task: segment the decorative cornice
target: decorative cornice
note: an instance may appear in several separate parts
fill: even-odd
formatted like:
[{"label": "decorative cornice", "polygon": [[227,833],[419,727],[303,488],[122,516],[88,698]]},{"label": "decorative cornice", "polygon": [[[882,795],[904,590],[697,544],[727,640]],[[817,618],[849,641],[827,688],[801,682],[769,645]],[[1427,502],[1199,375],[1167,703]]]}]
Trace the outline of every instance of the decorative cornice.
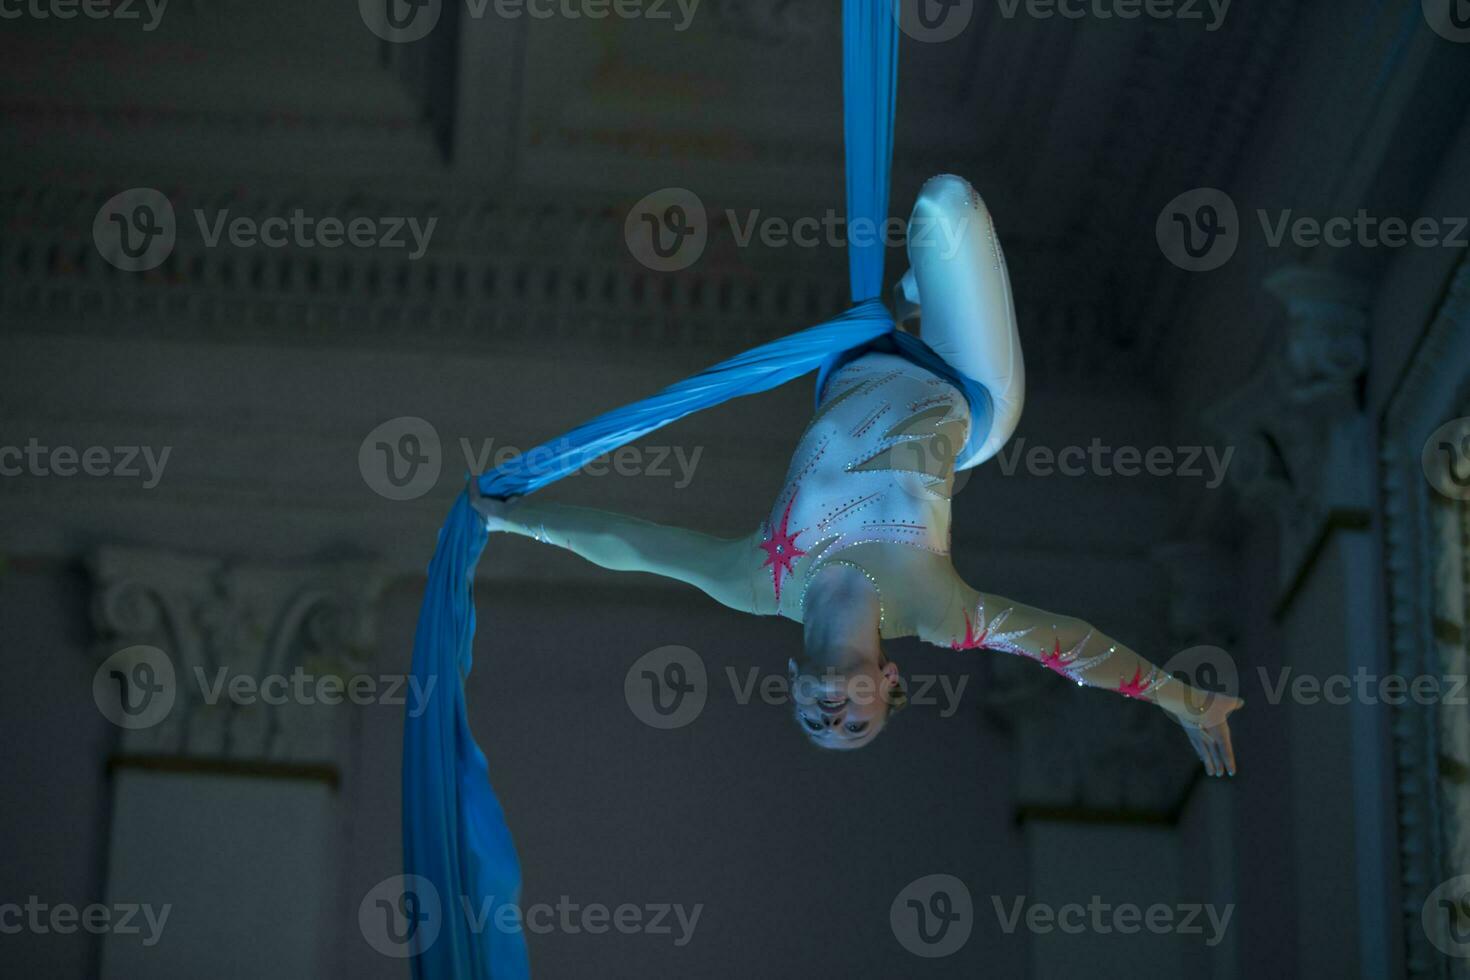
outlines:
[{"label": "decorative cornice", "polygon": [[[613,204],[522,194],[510,200],[463,191],[413,196],[363,192],[342,196],[307,186],[264,193],[245,186],[197,183],[159,188],[173,206],[179,231],[172,253],[157,269],[135,273],[116,270],[100,255],[91,230],[99,208],[116,189],[72,184],[22,185],[0,205],[0,222],[9,232],[0,243],[0,308],[14,330],[148,338],[207,336],[219,341],[398,349],[526,351],[544,349],[548,342],[629,358],[687,349],[733,352],[819,322],[846,308],[848,282],[839,247],[769,247],[755,239],[743,245],[722,206],[707,200],[709,235],[703,254],[686,269],[664,274],[638,264],[623,237],[630,200]],[[1032,270],[1016,278],[1020,320],[1028,326],[1027,362],[1035,378],[1112,385],[1145,369],[1140,358],[1117,345],[1087,297],[1048,289],[1048,270],[1066,260],[1053,249],[1016,240],[1012,267]],[[422,259],[409,262],[406,249],[210,246],[198,228],[197,209],[206,220],[288,216],[299,210],[311,219],[410,218],[435,223]],[[763,211],[761,217],[791,219],[802,212],[789,206]]]}]

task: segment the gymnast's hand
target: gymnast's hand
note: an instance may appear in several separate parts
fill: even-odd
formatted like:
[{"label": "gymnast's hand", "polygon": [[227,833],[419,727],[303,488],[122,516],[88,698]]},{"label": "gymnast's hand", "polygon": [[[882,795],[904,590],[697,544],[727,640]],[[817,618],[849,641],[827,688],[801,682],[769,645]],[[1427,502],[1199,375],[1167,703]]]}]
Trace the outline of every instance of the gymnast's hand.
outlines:
[{"label": "gymnast's hand", "polygon": [[509,514],[515,505],[515,498],[507,500],[483,496],[480,490],[478,478],[472,476],[469,482],[470,501],[475,510],[484,518],[487,531],[493,532],[510,530]]},{"label": "gymnast's hand", "polygon": [[1184,729],[1191,744],[1205,766],[1207,774],[1216,777],[1235,774],[1236,767],[1228,720],[1229,715],[1244,705],[1244,700],[1228,695],[1206,692],[1203,704],[1195,701],[1188,710],[1169,713]]}]

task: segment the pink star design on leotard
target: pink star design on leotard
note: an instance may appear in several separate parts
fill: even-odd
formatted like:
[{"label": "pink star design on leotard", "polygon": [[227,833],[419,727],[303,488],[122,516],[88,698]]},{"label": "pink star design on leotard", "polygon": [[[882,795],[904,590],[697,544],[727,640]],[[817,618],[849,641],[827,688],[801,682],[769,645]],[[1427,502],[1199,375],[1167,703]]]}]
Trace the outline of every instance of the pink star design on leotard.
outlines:
[{"label": "pink star design on leotard", "polygon": [[1064,676],[1071,677],[1070,662],[1065,658],[1060,649],[1060,643],[1059,638],[1054,641],[1054,651],[1048,652],[1043,649],[1038,652],[1036,659],[1046,668]]},{"label": "pink star design on leotard", "polygon": [[951,648],[958,651],[982,647],[987,632],[983,628],[977,636],[974,631],[974,625],[966,612],[964,616],[965,624],[965,634],[963,640],[951,641]]},{"label": "pink star design on leotard", "polygon": [[1131,681],[1121,679],[1117,692],[1128,698],[1144,700],[1146,693],[1150,690],[1152,677],[1147,680],[1143,679],[1141,667],[1137,668]]},{"label": "pink star design on leotard", "polygon": [[779,526],[771,525],[768,537],[759,545],[768,555],[761,567],[771,566],[775,596],[778,602],[781,596],[782,570],[789,574],[793,572],[792,564],[797,557],[805,556],[806,552],[796,547],[795,540],[805,529],[799,530],[793,533],[788,533],[788,522],[796,494],[788,502],[782,515]]},{"label": "pink star design on leotard", "polygon": [[965,633],[963,639],[950,642],[951,648],[956,651],[981,648],[1028,656],[1032,655],[1015,641],[1031,631],[1030,627],[1024,629],[1004,632],[996,632],[1009,617],[1012,609],[1007,608],[997,615],[987,624],[983,603],[977,605],[976,616],[973,622],[967,611],[964,615]]}]

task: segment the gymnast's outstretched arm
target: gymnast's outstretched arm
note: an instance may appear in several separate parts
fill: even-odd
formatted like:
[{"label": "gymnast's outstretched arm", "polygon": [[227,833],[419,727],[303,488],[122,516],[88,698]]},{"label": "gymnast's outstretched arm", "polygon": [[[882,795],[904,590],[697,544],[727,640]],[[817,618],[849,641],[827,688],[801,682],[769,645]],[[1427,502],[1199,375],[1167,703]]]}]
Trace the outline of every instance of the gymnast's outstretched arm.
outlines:
[{"label": "gymnast's outstretched arm", "polygon": [[616,571],[648,572],[694,585],[722,604],[743,612],[770,614],[777,610],[760,608],[750,556],[756,546],[752,537],[727,539],[678,527],[662,525],[609,511],[530,500],[502,501],[480,496],[475,480],[471,480],[471,502],[485,518],[489,530],[519,534],[569,550],[598,566]]},{"label": "gymnast's outstretched arm", "polygon": [[1110,690],[1127,697],[1156,704],[1183,726],[1210,775],[1235,774],[1235,761],[1226,718],[1244,703],[1235,697],[1200,690],[1171,675],[1121,643],[1078,618],[1054,614],[1003,597],[974,590],[956,579],[954,598],[936,622],[921,626],[920,638],[959,650],[980,648],[1022,655],[1078,684]]}]

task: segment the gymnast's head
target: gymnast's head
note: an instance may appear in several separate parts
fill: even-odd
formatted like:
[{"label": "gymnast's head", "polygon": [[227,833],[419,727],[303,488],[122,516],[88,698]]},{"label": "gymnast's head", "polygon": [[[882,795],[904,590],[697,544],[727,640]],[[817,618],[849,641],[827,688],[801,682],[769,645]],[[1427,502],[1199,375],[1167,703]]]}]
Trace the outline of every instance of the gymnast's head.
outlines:
[{"label": "gymnast's head", "polygon": [[804,650],[801,657],[787,661],[794,721],[813,744],[824,749],[844,750],[861,748],[871,743],[908,700],[898,666],[884,655],[880,641],[881,611],[875,591],[861,570],[834,562],[810,582],[803,606]]},{"label": "gymnast's head", "polygon": [[800,663],[793,659],[788,665],[795,722],[807,738],[819,748],[837,750],[858,749],[870,744],[907,702],[906,688],[895,663],[883,658],[873,664],[846,671],[830,667],[818,667],[804,658]]}]

